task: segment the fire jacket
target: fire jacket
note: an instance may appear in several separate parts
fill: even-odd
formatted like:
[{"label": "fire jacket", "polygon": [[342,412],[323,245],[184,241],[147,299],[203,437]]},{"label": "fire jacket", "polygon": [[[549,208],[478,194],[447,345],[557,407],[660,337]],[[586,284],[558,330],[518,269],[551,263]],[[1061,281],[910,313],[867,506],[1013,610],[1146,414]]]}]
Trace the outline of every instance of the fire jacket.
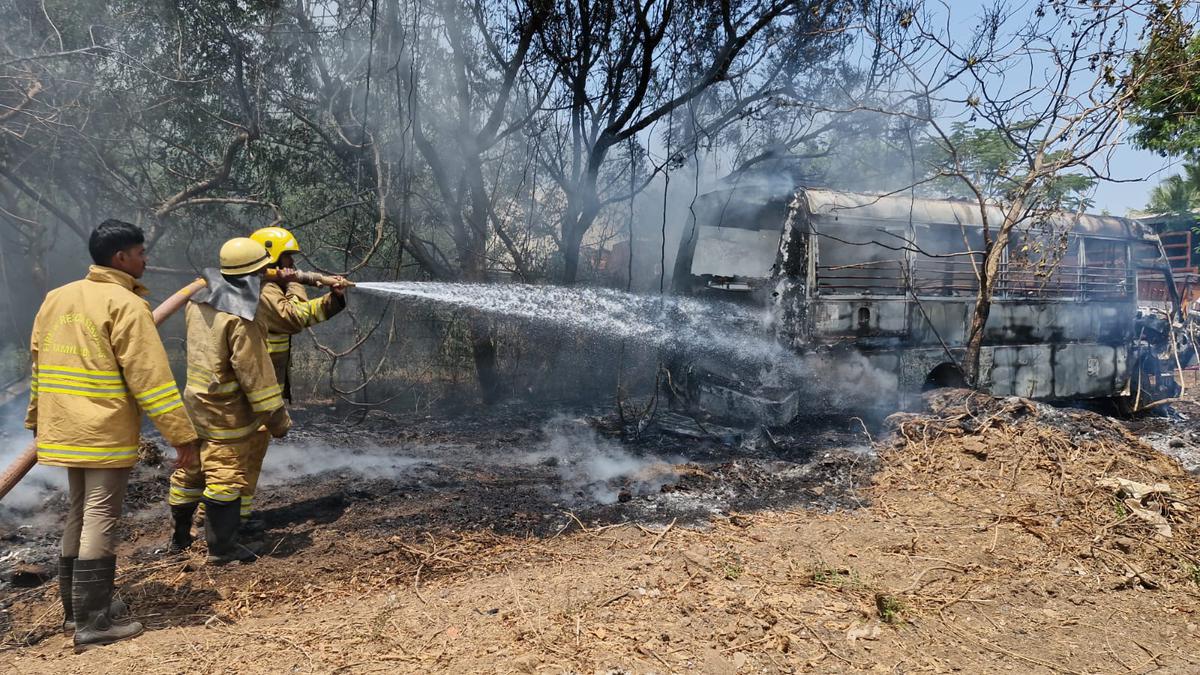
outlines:
[{"label": "fire jacket", "polygon": [[141,412],[145,411],[168,443],[178,446],[194,442],[198,436],[186,413],[148,304],[142,297],[148,290],[130,275],[108,267],[92,266],[85,279],[67,284],[48,293],[35,318],[31,342],[32,369],[30,402],[24,426],[35,432],[39,464],[85,468],[127,468],[137,463]]},{"label": "fire jacket", "polygon": [[249,436],[265,424],[274,436],[282,436],[290,427],[290,419],[283,407],[282,388],[278,383],[267,351],[266,332],[261,304],[255,320],[251,321],[217,310],[210,305],[190,302],[186,311],[187,337],[187,385],[184,392],[184,400],[201,438],[211,440],[237,440]]},{"label": "fire jacket", "polygon": [[345,298],[331,292],[319,298],[309,300],[303,285],[295,282],[288,283],[286,289],[274,282],[264,283],[261,294],[259,314],[266,323],[268,334],[267,338],[269,351],[278,382],[287,386],[291,336],[311,326],[324,321],[339,313],[345,306]]}]

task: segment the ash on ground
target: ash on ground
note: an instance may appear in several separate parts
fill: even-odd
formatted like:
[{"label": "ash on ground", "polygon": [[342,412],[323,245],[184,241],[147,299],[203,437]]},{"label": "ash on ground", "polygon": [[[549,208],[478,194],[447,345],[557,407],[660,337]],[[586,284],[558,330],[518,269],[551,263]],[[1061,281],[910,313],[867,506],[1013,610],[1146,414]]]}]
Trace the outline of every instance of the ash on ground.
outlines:
[{"label": "ash on ground", "polygon": [[[527,536],[551,536],[579,523],[590,526],[628,521],[705,525],[712,518],[760,508],[833,508],[857,506],[854,489],[868,477],[873,464],[862,425],[845,421],[799,422],[776,432],[707,427],[702,431],[692,419],[670,414],[656,416],[634,439],[622,434],[614,415],[598,408],[549,413],[512,406],[464,419],[406,418],[372,412],[361,424],[311,423],[270,451],[264,476],[266,499],[273,506],[283,494],[319,492],[330,498],[393,505],[379,526],[437,531],[476,529]],[[295,509],[281,506],[279,515],[295,518]]]},{"label": "ash on ground", "polygon": [[1131,430],[1143,440],[1163,454],[1177,459],[1186,470],[1194,474],[1200,474],[1200,430],[1195,422],[1200,419],[1200,404],[1190,400],[1177,401],[1157,415],[1138,418],[1127,423]]},{"label": "ash on ground", "polygon": [[[369,511],[368,526],[387,534],[481,530],[535,537],[552,536],[574,527],[633,521],[648,525],[667,523],[705,528],[711,520],[757,509],[834,509],[860,506],[855,490],[874,470],[869,435],[858,420],[799,420],[783,429],[736,429],[712,426],[672,412],[654,415],[632,436],[608,410],[598,408],[553,412],[512,405],[461,418],[413,417],[373,411],[352,423],[312,409],[298,411],[296,428],[287,438],[273,443],[267,457],[256,504],[269,530],[282,538],[311,527],[335,528],[346,510]],[[61,491],[49,487],[38,501],[18,509],[0,508],[0,538],[6,551],[0,559],[0,589],[35,585],[49,578],[55,559],[65,505]],[[130,480],[122,536],[126,547],[147,556],[167,531],[166,498],[170,460],[139,464]],[[304,544],[284,541],[279,554]]]}]

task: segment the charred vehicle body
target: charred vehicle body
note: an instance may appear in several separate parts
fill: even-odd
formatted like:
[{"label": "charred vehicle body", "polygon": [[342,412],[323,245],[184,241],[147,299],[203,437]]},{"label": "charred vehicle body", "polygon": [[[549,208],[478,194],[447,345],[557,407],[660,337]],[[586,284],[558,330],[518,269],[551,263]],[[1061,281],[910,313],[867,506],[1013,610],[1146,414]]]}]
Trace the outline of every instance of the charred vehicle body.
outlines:
[{"label": "charred vehicle body", "polygon": [[[714,361],[676,359],[672,366],[675,398],[715,414],[784,423],[799,412],[880,404],[888,407],[925,388],[962,383],[961,368],[979,284],[976,269],[982,262],[983,224],[978,203],[804,189],[782,196],[739,187],[710,193],[698,199],[683,237],[674,270],[674,292],[762,307],[765,327],[805,365],[801,376],[739,371]],[[1176,372],[1192,358],[1190,344],[1177,329],[1178,297],[1166,309],[1138,307],[1137,281],[1151,276],[1174,288],[1158,236],[1134,221],[1118,217],[1062,213],[1014,232],[1000,269],[981,352],[979,386],[990,393],[1053,400],[1131,396],[1141,404],[1177,394]],[[1000,209],[991,206],[990,224],[1001,222]]]}]

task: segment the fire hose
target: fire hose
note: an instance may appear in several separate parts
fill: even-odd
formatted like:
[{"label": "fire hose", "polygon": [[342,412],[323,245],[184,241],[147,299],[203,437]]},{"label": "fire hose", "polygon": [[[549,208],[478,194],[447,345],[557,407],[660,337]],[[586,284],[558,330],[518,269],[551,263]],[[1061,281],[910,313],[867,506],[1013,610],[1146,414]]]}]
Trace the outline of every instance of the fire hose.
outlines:
[{"label": "fire hose", "polygon": [[[13,461],[0,477],[0,500],[5,497],[36,464],[37,460],[36,442],[29,445],[24,452]],[[311,286],[321,287],[346,286],[353,287],[355,284],[339,277],[304,271],[292,270],[283,275],[276,268],[271,268],[266,271],[265,278],[269,280],[288,280]],[[204,279],[197,279],[172,295],[153,310],[152,315],[155,325],[159,326],[184,306],[191,296],[206,286]]]}]

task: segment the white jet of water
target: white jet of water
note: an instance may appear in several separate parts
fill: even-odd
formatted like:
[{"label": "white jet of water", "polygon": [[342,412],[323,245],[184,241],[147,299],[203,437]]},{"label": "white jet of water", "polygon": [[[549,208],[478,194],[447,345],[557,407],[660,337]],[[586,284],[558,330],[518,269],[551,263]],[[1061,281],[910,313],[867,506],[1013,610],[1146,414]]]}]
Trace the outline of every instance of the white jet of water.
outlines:
[{"label": "white jet of water", "polygon": [[430,304],[475,310],[490,315],[515,318],[571,330],[582,331],[693,353],[706,353],[765,364],[776,364],[796,357],[770,337],[762,310],[734,304],[674,296],[644,296],[606,288],[546,286],[523,284],[481,284],[426,282],[365,282],[357,284],[358,290],[380,295],[409,298]]}]

